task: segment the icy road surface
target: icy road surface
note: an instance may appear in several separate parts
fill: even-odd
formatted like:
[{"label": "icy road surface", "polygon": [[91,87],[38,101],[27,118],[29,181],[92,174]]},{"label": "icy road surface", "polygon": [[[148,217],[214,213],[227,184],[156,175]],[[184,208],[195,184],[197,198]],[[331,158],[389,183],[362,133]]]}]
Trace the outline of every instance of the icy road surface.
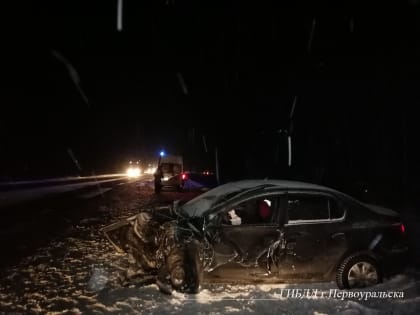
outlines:
[{"label": "icy road surface", "polygon": [[[116,175],[108,175],[74,178],[62,178],[51,180],[29,182],[29,181],[10,183],[1,183],[0,188],[8,187],[15,188],[13,189],[4,191],[0,191],[0,209],[3,208],[24,202],[31,201],[45,197],[78,190],[91,187],[98,188],[96,194],[106,192],[109,188],[100,188],[101,185],[116,184],[121,182],[127,178],[120,174]],[[34,185],[34,187],[21,189],[15,189],[21,186],[23,187],[29,184]],[[36,186],[36,185],[47,184],[51,182],[51,185],[45,186]]]},{"label": "icy road surface", "polygon": [[[165,295],[159,292],[155,284],[142,287],[122,285],[119,276],[121,267],[127,263],[125,255],[117,254],[100,233],[99,229],[109,223],[136,213],[143,205],[188,195],[166,192],[157,198],[149,186],[140,182],[137,184],[125,185],[110,193],[99,208],[95,217],[82,219],[67,235],[50,241],[48,245],[38,248],[34,254],[23,259],[19,264],[5,268],[0,273],[0,314],[173,314],[245,314],[249,313],[264,314],[420,314],[420,273],[414,269],[409,269],[404,273],[385,280],[383,284],[358,292],[363,298],[349,298],[342,296],[346,291],[337,290],[335,283],[329,283],[262,285],[234,285],[204,284],[201,292],[196,295],[181,294]],[[390,292],[400,296],[391,298],[365,298],[368,292]]]}]

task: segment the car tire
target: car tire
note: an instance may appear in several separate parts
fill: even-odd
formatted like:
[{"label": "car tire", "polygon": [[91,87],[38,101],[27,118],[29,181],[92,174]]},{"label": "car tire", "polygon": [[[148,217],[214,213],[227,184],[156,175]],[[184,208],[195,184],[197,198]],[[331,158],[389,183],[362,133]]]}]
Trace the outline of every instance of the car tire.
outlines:
[{"label": "car tire", "polygon": [[336,282],[339,289],[346,289],[361,288],[374,285],[382,282],[382,276],[381,271],[376,260],[369,256],[365,255],[353,255],[345,259],[340,265],[337,270],[336,278]]},{"label": "car tire", "polygon": [[188,282],[188,287],[187,292],[193,294],[199,293],[201,286],[203,278],[203,270],[201,261],[200,261],[198,244],[194,243],[190,243],[186,251],[186,259],[188,266],[187,274]]}]

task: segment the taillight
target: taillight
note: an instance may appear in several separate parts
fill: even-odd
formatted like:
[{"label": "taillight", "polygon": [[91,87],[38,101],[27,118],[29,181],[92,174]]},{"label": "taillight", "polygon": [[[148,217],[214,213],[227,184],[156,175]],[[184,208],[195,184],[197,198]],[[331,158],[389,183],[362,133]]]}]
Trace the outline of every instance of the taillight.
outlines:
[{"label": "taillight", "polygon": [[400,228],[401,233],[405,233],[405,227],[403,223],[401,223]]},{"label": "taillight", "polygon": [[187,174],[183,173],[182,174],[181,176],[182,180],[186,180],[187,178]]},{"label": "taillight", "polygon": [[405,225],[402,223],[395,223],[392,225],[395,231],[398,230],[399,233],[404,234],[405,234],[406,230]]},{"label": "taillight", "polygon": [[400,222],[392,224],[393,230],[396,231],[397,231],[402,234],[405,234],[405,227],[404,223],[401,223]]}]

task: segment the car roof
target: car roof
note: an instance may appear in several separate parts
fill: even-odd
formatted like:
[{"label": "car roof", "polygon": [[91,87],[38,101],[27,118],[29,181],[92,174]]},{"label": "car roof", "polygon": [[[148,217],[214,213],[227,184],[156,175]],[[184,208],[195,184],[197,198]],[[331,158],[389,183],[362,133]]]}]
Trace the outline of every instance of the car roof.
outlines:
[{"label": "car roof", "polygon": [[218,199],[218,197],[228,195],[228,194],[254,188],[263,187],[268,187],[293,190],[312,190],[323,191],[342,195],[346,195],[331,188],[315,184],[304,182],[284,180],[268,179],[253,179],[251,180],[243,180],[234,182],[230,182],[222,185],[210,190],[203,194],[196,197],[188,202],[183,206],[183,210],[190,216],[200,216],[210,209]]},{"label": "car roof", "polygon": [[340,192],[328,187],[310,183],[304,182],[286,180],[266,179],[254,179],[252,180],[243,180],[234,182],[230,182],[217,187],[205,193],[209,196],[214,195],[218,195],[246,189],[255,188],[262,186],[274,186],[281,189],[294,189],[311,190],[309,189],[328,191],[338,193]]}]

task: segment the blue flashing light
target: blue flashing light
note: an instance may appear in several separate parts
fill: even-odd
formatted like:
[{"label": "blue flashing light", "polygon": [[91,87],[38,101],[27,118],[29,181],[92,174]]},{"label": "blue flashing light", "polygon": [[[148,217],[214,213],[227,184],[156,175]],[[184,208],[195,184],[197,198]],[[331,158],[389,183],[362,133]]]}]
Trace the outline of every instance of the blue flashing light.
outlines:
[{"label": "blue flashing light", "polygon": [[165,154],[165,153],[162,149],[162,151],[160,151],[160,155],[162,158]]}]

